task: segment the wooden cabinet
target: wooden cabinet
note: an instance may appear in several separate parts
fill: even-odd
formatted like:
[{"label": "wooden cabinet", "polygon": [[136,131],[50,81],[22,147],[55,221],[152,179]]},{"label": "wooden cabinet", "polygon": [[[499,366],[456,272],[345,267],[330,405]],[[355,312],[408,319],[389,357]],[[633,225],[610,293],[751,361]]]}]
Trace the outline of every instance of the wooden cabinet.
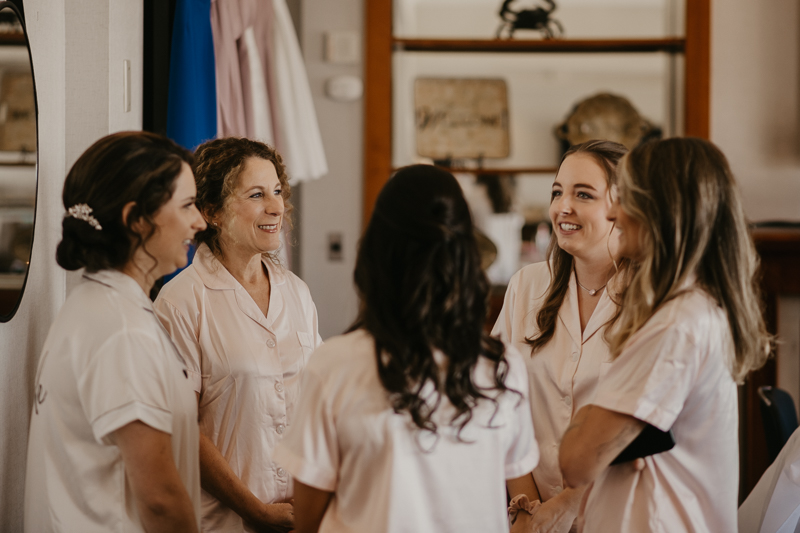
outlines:
[{"label": "wooden cabinet", "polygon": [[[800,296],[800,228],[761,228],[751,231],[761,262],[759,274],[764,304],[764,314],[768,330],[773,335],[778,334],[778,309],[780,296]],[[757,390],[762,386],[777,386],[777,374],[780,370],[774,356],[766,364],[763,368],[749,375],[742,388],[741,403],[742,444],[741,449],[741,488],[740,495],[742,499],[750,492],[770,464],[765,439]]]}]

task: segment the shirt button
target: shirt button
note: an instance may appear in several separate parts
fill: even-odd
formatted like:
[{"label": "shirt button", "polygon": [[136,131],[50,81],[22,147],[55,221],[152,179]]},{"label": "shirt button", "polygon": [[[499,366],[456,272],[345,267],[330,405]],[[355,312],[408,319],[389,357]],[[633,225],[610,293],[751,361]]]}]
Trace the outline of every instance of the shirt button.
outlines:
[{"label": "shirt button", "polygon": [[269,348],[274,348],[276,345],[275,341],[271,339],[269,339],[266,343]]},{"label": "shirt button", "polygon": [[285,427],[283,424],[280,424],[276,426],[276,432],[279,434],[283,434]]},{"label": "shirt button", "polygon": [[573,362],[577,362],[579,358],[579,353],[577,352],[573,352],[572,355],[572,360]]},{"label": "shirt button", "polygon": [[279,477],[284,477],[285,473],[284,469],[280,467],[279,467],[276,472]]},{"label": "shirt button", "polygon": [[566,405],[568,407],[572,405],[572,400],[570,396],[566,396],[563,400]]},{"label": "shirt button", "polygon": [[283,387],[282,383],[279,382],[275,384],[275,388],[278,393],[279,391],[279,393],[284,391],[284,387]]}]

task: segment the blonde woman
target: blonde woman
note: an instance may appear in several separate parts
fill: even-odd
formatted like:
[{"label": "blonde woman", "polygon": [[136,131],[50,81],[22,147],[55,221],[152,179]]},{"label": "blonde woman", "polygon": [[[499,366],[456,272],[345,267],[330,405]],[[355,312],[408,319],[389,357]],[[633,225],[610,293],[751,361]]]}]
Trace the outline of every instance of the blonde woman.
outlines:
[{"label": "blonde woman", "polygon": [[548,251],[548,261],[526,266],[510,280],[503,307],[492,333],[514,344],[524,354],[529,377],[532,419],[541,451],[541,461],[530,477],[508,485],[511,495],[526,494],[531,501],[540,500],[544,503],[531,519],[530,531],[567,532],[573,526],[583,490],[565,489],[558,463],[558,445],[575,411],[592,400],[599,375],[608,369],[611,359],[604,333],[606,325],[616,314],[617,306],[606,288],[616,272],[609,246],[617,246],[612,223],[607,218],[611,206],[616,164],[627,151],[623,145],[607,141],[592,141],[573,147],[564,155],[552,187],[552,194],[549,213],[555,234]]},{"label": "blonde woman", "polygon": [[[762,318],[754,275],[757,262],[736,186],[724,155],[710,142],[698,139],[671,139],[642,145],[619,163],[619,200],[609,216],[620,231],[620,254],[632,261],[632,281],[622,295],[621,314],[609,338],[614,364],[601,380],[593,404],[580,409],[566,433],[560,449],[560,464],[568,486],[578,488],[595,481],[585,506],[585,532],[615,531],[634,532],[736,531],[738,480],[738,419],[736,383],[766,360],[770,342]],[[676,443],[672,450],[646,457],[643,471],[608,464],[649,424],[664,431],[672,429]]]}]

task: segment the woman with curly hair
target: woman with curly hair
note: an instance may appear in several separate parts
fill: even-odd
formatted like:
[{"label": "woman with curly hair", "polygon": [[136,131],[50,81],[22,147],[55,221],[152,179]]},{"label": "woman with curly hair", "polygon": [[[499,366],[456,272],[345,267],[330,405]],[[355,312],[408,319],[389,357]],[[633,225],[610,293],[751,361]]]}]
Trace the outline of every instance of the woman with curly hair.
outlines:
[{"label": "woman with curly hair", "polygon": [[533,423],[541,451],[541,461],[530,477],[518,485],[509,484],[510,495],[524,494],[533,502],[543,502],[530,521],[530,532],[567,532],[573,527],[584,490],[566,489],[558,464],[558,445],[574,413],[593,399],[599,377],[610,367],[612,360],[604,334],[608,325],[619,311],[614,297],[625,273],[624,264],[615,266],[611,251],[616,251],[617,237],[607,216],[611,208],[616,165],[627,150],[623,145],[608,141],[590,141],[572,147],[564,154],[552,187],[549,215],[553,226],[553,238],[548,248],[548,261],[526,266],[512,277],[493,333],[514,344],[524,355],[528,372]]},{"label": "woman with curly hair", "polygon": [[470,213],[457,181],[451,174],[431,166],[417,165],[400,169],[382,190],[359,248],[354,277],[361,303],[359,315],[349,333],[331,340],[318,350],[305,373],[303,391],[293,426],[277,450],[277,460],[296,477],[297,533],[319,531],[432,531],[507,531],[505,480],[528,475],[538,460],[527,398],[527,380],[520,354],[482,332],[487,309],[488,282],[481,269]]},{"label": "woman with curly hair", "polygon": [[[560,463],[566,483],[573,488],[595,482],[585,506],[585,532],[635,532],[736,531],[739,460],[737,382],[766,361],[770,346],[761,312],[755,274],[758,261],[735,182],[724,155],[711,143],[702,139],[676,138],[645,144],[633,150],[619,165],[619,199],[608,216],[620,231],[620,255],[631,260],[632,280],[621,295],[621,313],[609,336],[611,354],[616,360],[600,382],[594,401],[577,412],[561,443]],[[644,469],[638,471],[618,465],[608,467],[612,460],[641,433],[646,424],[674,433],[675,446],[671,450],[644,458]]]},{"label": "woman with curly hair", "polygon": [[291,422],[300,390],[300,378],[313,349],[320,344],[316,309],[306,284],[280,265],[275,253],[279,248],[281,227],[288,222],[290,189],[282,159],[274,149],[262,143],[242,138],[225,138],[207,142],[196,149],[197,204],[209,226],[197,236],[199,245],[193,264],[164,286],[154,304],[156,312],[189,366],[189,371],[199,404],[200,426],[200,458],[203,505],[202,530],[208,532],[289,531],[293,522],[291,477],[274,460],[273,451]]}]

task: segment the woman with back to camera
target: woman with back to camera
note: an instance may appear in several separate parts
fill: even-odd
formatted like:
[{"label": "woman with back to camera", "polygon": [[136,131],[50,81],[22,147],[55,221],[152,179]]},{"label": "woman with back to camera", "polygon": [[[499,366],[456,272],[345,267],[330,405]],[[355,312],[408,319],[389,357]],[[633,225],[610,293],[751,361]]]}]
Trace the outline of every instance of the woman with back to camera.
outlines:
[{"label": "woman with back to camera", "polygon": [[484,333],[488,283],[481,269],[468,206],[453,175],[425,164],[400,169],[382,190],[359,248],[354,277],[361,301],[359,316],[350,332],[325,343],[307,368],[295,422],[277,452],[277,460],[294,474],[296,485],[297,532],[495,532],[508,531],[504,480],[528,475],[538,460],[527,397],[527,380],[520,354]]},{"label": "woman with back to camera", "polygon": [[[577,413],[561,444],[560,461],[566,482],[575,488],[595,481],[584,512],[586,532],[634,532],[737,531],[738,465],[738,416],[736,383],[765,362],[770,343],[762,318],[754,275],[758,263],[735,183],[724,155],[709,141],[686,138],[647,143],[632,151],[619,165],[619,199],[609,216],[620,230],[619,254],[632,260],[632,281],[622,294],[621,314],[609,337],[614,364],[600,382],[594,401]],[[644,458],[646,467],[638,472],[608,464],[639,434],[646,424],[674,432],[674,449]]]},{"label": "woman with back to camera", "polygon": [[25,494],[25,530],[32,533],[67,531],[197,532],[200,513],[197,410],[185,364],[154,315],[148,293],[156,279],[186,264],[188,247],[196,232],[206,227],[194,203],[196,194],[191,153],[162,137],[141,131],[112,134],[96,142],[75,162],[66,179],[63,194],[64,207],[63,238],[57,248],[57,264],[68,270],[85,269],[80,284],[72,290],[50,329],[38,366],[28,448]]},{"label": "woman with back to camera", "polygon": [[522,484],[508,484],[511,496],[523,493],[532,501],[540,499],[543,503],[531,520],[531,531],[568,532],[576,519],[583,490],[565,489],[558,463],[558,445],[574,413],[592,400],[599,376],[608,369],[612,361],[604,335],[606,325],[614,318],[618,308],[609,289],[619,277],[611,254],[617,239],[607,215],[610,209],[617,162],[628,151],[623,145],[608,141],[590,141],[570,148],[563,157],[553,184],[549,212],[554,235],[548,250],[548,261],[523,267],[510,281],[503,306],[492,333],[513,344],[522,352],[527,365],[533,422],[541,452],[541,459],[531,478],[525,478]]},{"label": "woman with back to camera", "polygon": [[307,286],[297,276],[281,267],[275,255],[280,245],[280,229],[288,221],[290,189],[281,157],[271,146],[244,138],[226,138],[207,142],[196,149],[198,205],[209,226],[197,236],[199,245],[193,264],[164,286],[155,303],[156,312],[189,365],[189,372],[199,401],[200,427],[200,457],[203,506],[202,530],[209,532],[223,532],[273,530],[288,531],[293,527],[292,486],[290,475],[274,462],[273,449],[291,423],[300,388],[300,377],[313,349],[320,345],[316,310]]}]

